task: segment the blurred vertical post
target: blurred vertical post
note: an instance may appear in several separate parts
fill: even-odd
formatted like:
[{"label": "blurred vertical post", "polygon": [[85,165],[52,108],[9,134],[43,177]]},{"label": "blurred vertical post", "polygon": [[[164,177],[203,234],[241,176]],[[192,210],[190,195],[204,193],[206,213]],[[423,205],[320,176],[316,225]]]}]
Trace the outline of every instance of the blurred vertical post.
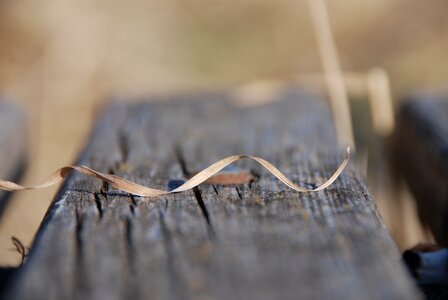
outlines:
[{"label": "blurred vertical post", "polygon": [[370,100],[370,107],[372,114],[372,119],[374,128],[377,133],[384,137],[390,135],[394,129],[395,124],[393,104],[392,102],[389,78],[386,72],[380,68],[372,68],[367,75],[367,88]]},{"label": "blurred vertical post", "polygon": [[332,110],[334,118],[336,131],[339,142],[344,145],[349,145],[354,149],[355,146],[352,127],[350,108],[346,89],[337,51],[332,33],[327,10],[324,0],[308,0],[311,14],[315,30],[317,41],[322,63],[324,70],[326,83],[328,90]]}]

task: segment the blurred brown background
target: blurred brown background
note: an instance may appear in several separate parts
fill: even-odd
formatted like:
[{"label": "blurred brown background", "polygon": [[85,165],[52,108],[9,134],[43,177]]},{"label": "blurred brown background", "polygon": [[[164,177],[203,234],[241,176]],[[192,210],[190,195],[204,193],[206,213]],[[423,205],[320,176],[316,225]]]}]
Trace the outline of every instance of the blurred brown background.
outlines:
[{"label": "blurred brown background", "polygon": [[[104,0],[0,0],[0,91],[21,105],[28,114],[30,125],[30,164],[24,182],[37,182],[59,166],[72,162],[88,133],[99,105],[109,94],[146,95],[192,89],[223,87],[256,79],[271,78],[287,79],[299,73],[319,72],[321,68],[306,1],[244,0],[132,0],[128,1]],[[438,88],[446,86],[448,78],[448,2],[444,0],[423,1],[413,0],[388,1],[384,0],[327,0],[328,8],[344,71],[364,71],[374,66],[383,67],[390,75],[393,92],[397,97],[416,88]],[[9,251],[11,235],[17,236],[28,246],[57,188],[16,194],[0,224],[0,265],[19,263],[20,258],[16,253]]]}]

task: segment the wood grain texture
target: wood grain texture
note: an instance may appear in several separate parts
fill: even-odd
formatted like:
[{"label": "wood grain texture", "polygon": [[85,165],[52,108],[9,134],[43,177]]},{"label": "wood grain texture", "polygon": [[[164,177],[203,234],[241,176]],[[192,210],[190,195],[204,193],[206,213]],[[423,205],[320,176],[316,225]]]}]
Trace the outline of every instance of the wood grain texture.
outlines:
[{"label": "wood grain texture", "polygon": [[406,180],[416,200],[419,216],[421,220],[433,233],[438,243],[444,246],[448,246],[448,98],[426,95],[417,95],[403,106],[398,117],[394,151],[397,168]]},{"label": "wood grain texture", "polygon": [[[17,181],[22,174],[25,166],[27,148],[26,143],[26,121],[23,112],[16,106],[8,102],[0,101],[0,179],[14,180]],[[0,218],[5,209],[9,199],[10,193],[0,191]]]},{"label": "wood grain texture", "polygon": [[[28,262],[17,279],[10,295],[14,299],[312,299],[419,299],[418,295],[400,262],[400,256],[383,223],[364,183],[351,165],[334,185],[322,192],[301,194],[290,190],[251,162],[245,161],[238,166],[254,173],[258,179],[252,183],[238,186],[203,185],[191,191],[164,197],[152,202],[143,202],[138,198],[110,188],[95,179],[74,175],[68,179],[49,210],[36,238]],[[88,165],[100,171],[113,173],[149,186],[165,188],[176,180],[182,180],[218,159],[233,154],[254,154],[269,160],[294,180],[310,187],[321,182],[332,173],[343,158],[344,149],[335,149],[336,142],[330,114],[326,103],[313,95],[290,90],[283,93],[279,102],[251,108],[235,108],[225,93],[176,97],[176,102],[141,103],[127,104],[118,101],[110,105],[99,120],[78,163]]]}]

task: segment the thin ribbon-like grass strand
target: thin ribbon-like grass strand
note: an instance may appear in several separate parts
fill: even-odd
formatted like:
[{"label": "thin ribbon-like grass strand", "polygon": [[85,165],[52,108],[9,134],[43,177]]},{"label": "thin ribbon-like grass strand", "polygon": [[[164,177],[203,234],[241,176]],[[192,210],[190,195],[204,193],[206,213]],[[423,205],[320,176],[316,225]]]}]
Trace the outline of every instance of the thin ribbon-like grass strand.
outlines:
[{"label": "thin ribbon-like grass strand", "polygon": [[53,173],[45,180],[40,184],[32,186],[23,186],[10,181],[0,180],[0,189],[8,191],[18,191],[45,188],[61,182],[71,171],[77,171],[81,173],[101,180],[120,190],[139,196],[149,198],[187,191],[201,184],[227,166],[241,159],[248,158],[256,161],[283,183],[290,188],[298,192],[314,192],[323,190],[333,183],[340,175],[348,163],[350,158],[350,148],[347,147],[346,157],[329,179],[319,186],[313,189],[309,189],[301,187],[295,184],[290,180],[279,170],[273,165],[267,161],[258,157],[246,155],[236,155],[227,157],[211,165],[195,175],[183,184],[175,189],[169,191],[151,188],[132,182],[117,176],[96,171],[86,166],[65,166],[57,170]]}]

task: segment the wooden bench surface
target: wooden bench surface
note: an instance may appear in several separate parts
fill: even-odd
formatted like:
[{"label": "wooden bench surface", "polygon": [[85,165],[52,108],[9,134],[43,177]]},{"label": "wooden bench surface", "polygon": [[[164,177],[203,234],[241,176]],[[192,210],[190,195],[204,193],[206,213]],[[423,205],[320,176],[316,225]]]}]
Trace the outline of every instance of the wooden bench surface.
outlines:
[{"label": "wooden bench surface", "polygon": [[[16,106],[8,102],[0,101],[0,179],[18,180],[25,166],[26,156],[26,121],[23,112]],[[6,207],[10,194],[0,190],[0,217]]]},{"label": "wooden bench surface", "polygon": [[396,144],[395,151],[399,170],[403,175],[416,199],[419,215],[424,224],[429,227],[440,245],[448,246],[448,97],[444,97],[425,95],[418,95],[402,107],[397,122]]},{"label": "wooden bench surface", "polygon": [[[143,202],[140,198],[112,189],[98,180],[75,174],[68,179],[50,208],[37,235],[28,261],[15,283],[10,295],[16,299],[313,299],[418,299],[418,294],[400,262],[400,256],[380,217],[364,182],[351,165],[335,183],[325,191],[301,194],[290,190],[252,162],[246,161],[238,166],[259,176],[253,183],[238,186],[202,185],[193,191],[163,197],[153,202]],[[145,185],[165,189],[219,159],[232,154],[254,154],[269,160],[295,181],[311,187],[330,176],[344,156],[344,149],[337,149],[330,111],[325,102],[313,95],[291,90],[280,95],[282,101],[250,108],[238,108],[227,101],[231,97],[224,93],[175,97],[175,101],[146,102],[127,104],[118,101],[108,106],[98,122],[78,162],[104,172],[110,172]]]}]

